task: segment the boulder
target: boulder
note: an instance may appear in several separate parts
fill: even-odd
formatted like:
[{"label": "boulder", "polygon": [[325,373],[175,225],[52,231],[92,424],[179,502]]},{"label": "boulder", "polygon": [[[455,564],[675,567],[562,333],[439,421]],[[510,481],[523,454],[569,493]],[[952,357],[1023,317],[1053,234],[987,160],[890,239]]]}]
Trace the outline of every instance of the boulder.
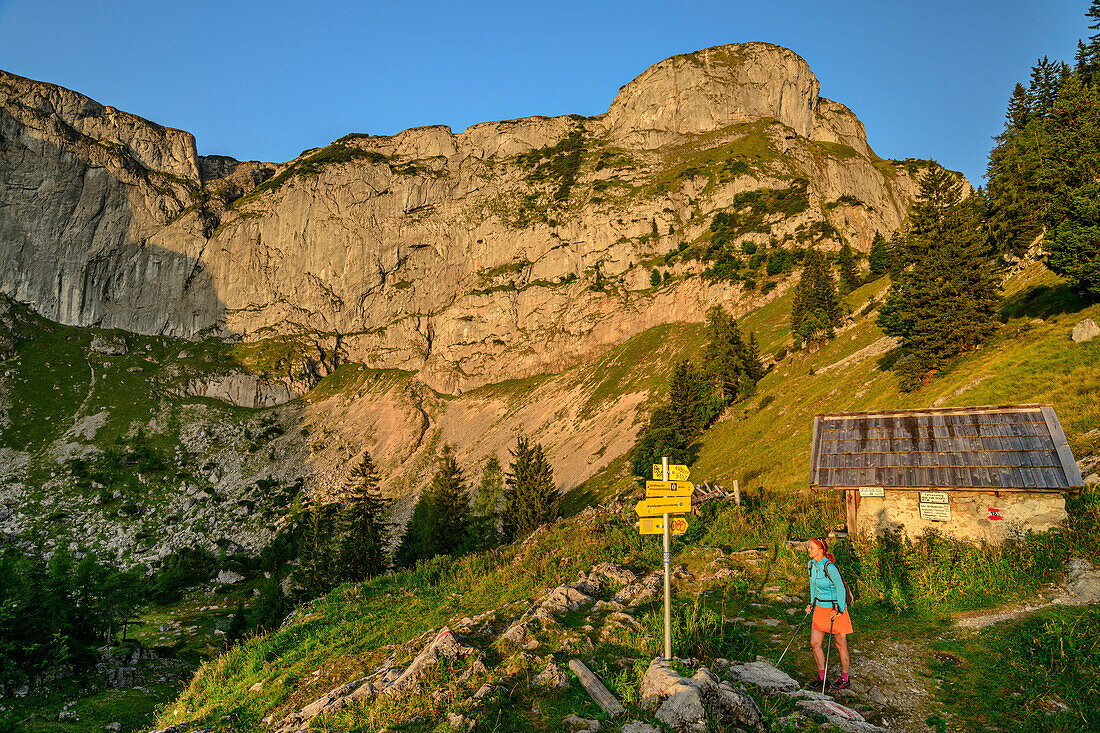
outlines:
[{"label": "boulder", "polygon": [[601,723],[597,720],[584,718],[571,714],[563,719],[563,723],[565,723],[568,731],[571,733],[599,733],[602,728]]},{"label": "boulder", "polygon": [[110,356],[121,356],[127,354],[129,350],[127,342],[125,338],[121,336],[102,336],[96,335],[92,340],[89,348],[93,353]]},{"label": "boulder", "polygon": [[621,730],[621,733],[662,733],[660,729],[650,724],[635,720],[624,725]]},{"label": "boulder", "polygon": [[762,713],[750,696],[720,680],[706,668],[701,668],[689,679],[676,672],[669,663],[657,658],[648,667],[641,683],[641,695],[642,707],[649,709],[657,706],[656,718],[676,730],[691,733],[704,733],[707,729],[707,715],[714,715],[723,725],[738,725],[755,726],[762,720]]},{"label": "boulder", "polygon": [[550,660],[543,671],[534,678],[530,684],[534,687],[538,687],[557,690],[569,689],[571,686],[568,678],[560,668],[553,660]]},{"label": "boulder", "polygon": [[220,585],[227,585],[239,583],[245,580],[244,576],[229,570],[221,570],[218,574],[214,582]]},{"label": "boulder", "polygon": [[759,661],[729,666],[728,674],[738,681],[753,685],[766,691],[775,691],[786,692],[800,689],[799,683],[788,675],[766,661],[758,660]]},{"label": "boulder", "polygon": [[831,700],[799,700],[796,704],[800,708],[810,713],[823,716],[827,722],[849,733],[886,733],[886,729],[867,723],[861,714],[854,710]]},{"label": "boulder", "polygon": [[1073,329],[1071,335],[1072,340],[1076,343],[1086,342],[1100,335],[1100,327],[1093,319],[1089,318],[1081,321],[1076,324]]},{"label": "boulder", "polygon": [[385,695],[392,695],[415,685],[426,670],[438,663],[439,659],[453,659],[473,653],[476,649],[462,643],[450,628],[445,626],[440,631],[408,667],[405,672],[391,683],[381,693]]}]

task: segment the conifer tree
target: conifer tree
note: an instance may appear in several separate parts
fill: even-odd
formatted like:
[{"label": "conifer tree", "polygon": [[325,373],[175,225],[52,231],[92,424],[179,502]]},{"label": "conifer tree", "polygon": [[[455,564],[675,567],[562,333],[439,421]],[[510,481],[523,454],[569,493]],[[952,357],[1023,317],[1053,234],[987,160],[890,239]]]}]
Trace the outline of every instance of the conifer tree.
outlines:
[{"label": "conifer tree", "polygon": [[458,553],[466,549],[470,534],[469,495],[463,472],[459,466],[452,447],[444,443],[437,470],[430,484],[422,493],[418,500],[395,557],[397,563],[404,566],[412,566],[417,560],[433,557],[437,555]]},{"label": "conifer tree", "polygon": [[795,288],[791,319],[791,330],[804,340],[814,340],[822,336],[831,337],[832,329],[840,325],[842,318],[841,304],[829,266],[823,254],[811,246],[804,257],[802,274]]},{"label": "conifer tree", "polygon": [[920,192],[909,213],[910,250],[915,256],[914,264],[893,284],[879,315],[879,324],[886,334],[900,338],[905,359],[899,369],[903,389],[917,389],[928,374],[941,369],[954,357],[978,345],[993,332],[999,296],[999,279],[989,260],[989,252],[982,227],[980,204],[977,195],[963,201],[960,183],[936,166],[920,178]]},{"label": "conifer tree", "polygon": [[553,472],[541,443],[533,443],[526,436],[520,435],[517,439],[516,447],[510,450],[512,461],[505,478],[503,530],[506,537],[513,540],[525,536],[541,525],[557,517],[558,511],[558,496],[553,477]]},{"label": "conifer tree", "polygon": [[856,265],[852,249],[846,241],[840,249],[838,256],[838,267],[842,292],[845,294],[849,293],[858,287],[860,283],[859,273]]},{"label": "conifer tree", "polygon": [[386,569],[385,544],[390,525],[386,522],[390,500],[383,498],[379,489],[379,475],[370,453],[365,451],[363,456],[350,472],[343,489],[343,502],[341,510],[339,546],[337,550],[338,572],[342,579],[357,581],[381,574]]},{"label": "conifer tree", "polygon": [[480,483],[472,504],[471,536],[471,547],[481,549],[492,547],[502,541],[502,536],[500,522],[503,509],[504,481],[503,469],[496,455],[491,454],[483,467]]},{"label": "conifer tree", "polygon": [[869,265],[871,277],[876,278],[880,277],[890,270],[890,255],[889,248],[885,239],[881,233],[877,231],[873,239],[869,255]]}]

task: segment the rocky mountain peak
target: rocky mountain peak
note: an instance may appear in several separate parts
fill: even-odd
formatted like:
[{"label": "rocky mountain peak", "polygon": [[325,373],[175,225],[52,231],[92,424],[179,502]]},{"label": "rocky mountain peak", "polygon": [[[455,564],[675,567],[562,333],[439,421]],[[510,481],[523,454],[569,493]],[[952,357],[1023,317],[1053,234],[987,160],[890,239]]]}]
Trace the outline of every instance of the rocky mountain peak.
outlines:
[{"label": "rocky mountain peak", "polygon": [[148,169],[198,183],[199,165],[194,136],[186,131],[165,127],[133,114],[103,105],[81,94],[59,86],[29,79],[0,70],[0,99],[4,100],[3,109],[29,128],[41,128],[43,133],[58,132],[48,128],[60,125],[62,134],[73,142],[84,140],[106,146],[113,146],[126,153]]},{"label": "rocky mountain peak", "polygon": [[650,130],[683,134],[703,133],[771,116],[807,138],[812,136],[821,85],[804,60],[791,50],[770,43],[752,42],[718,46],[672,57],[655,64],[620,89],[605,118],[613,136],[626,142],[640,142]]}]

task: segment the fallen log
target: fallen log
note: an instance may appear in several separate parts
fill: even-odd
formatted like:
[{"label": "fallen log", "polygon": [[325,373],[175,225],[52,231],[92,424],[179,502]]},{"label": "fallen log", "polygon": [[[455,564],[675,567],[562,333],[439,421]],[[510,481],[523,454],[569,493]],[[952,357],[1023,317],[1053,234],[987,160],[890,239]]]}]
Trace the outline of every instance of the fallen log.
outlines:
[{"label": "fallen log", "polygon": [[568,666],[576,675],[582,686],[592,699],[607,713],[613,718],[617,715],[624,713],[625,709],[617,699],[591,671],[579,659],[571,659]]}]

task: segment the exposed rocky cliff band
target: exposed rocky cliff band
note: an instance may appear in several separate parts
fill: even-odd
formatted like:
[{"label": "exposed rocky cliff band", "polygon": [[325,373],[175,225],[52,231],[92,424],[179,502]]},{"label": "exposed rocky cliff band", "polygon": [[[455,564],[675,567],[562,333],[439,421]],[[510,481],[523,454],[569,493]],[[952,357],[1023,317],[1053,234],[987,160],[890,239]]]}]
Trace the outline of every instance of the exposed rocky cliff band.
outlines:
[{"label": "exposed rocky cliff band", "polygon": [[663,255],[706,234],[715,212],[728,208],[740,192],[805,183],[809,206],[791,215],[774,215],[747,240],[815,241],[828,248],[844,238],[865,251],[875,232],[897,229],[913,194],[918,164],[883,161],[868,148],[862,125],[846,107],[819,96],[819,82],[799,55],[771,44],[747,43],[712,48],[659,62],[622,88],[606,114],[596,117],[531,118],[474,125],[457,136],[445,127],[414,128],[392,136],[351,135],[280,165],[197,156],[193,137],[96,103],[74,92],[0,72],[0,291],[63,323],[187,337],[216,334],[254,340],[277,334],[308,333],[316,340],[341,338],[347,358],[373,367],[409,369],[438,391],[455,392],[510,378],[562,370],[659,323],[701,319],[712,303],[750,302],[739,283],[699,279],[705,263],[677,260],[662,287],[650,287],[650,267]]}]

